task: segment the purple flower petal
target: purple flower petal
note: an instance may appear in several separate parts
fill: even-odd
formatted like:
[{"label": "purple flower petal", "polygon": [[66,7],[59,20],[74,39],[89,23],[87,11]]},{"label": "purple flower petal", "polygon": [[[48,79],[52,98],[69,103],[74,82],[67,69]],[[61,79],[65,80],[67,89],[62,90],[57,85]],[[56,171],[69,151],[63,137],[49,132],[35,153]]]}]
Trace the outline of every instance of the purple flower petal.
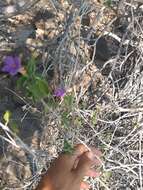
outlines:
[{"label": "purple flower petal", "polygon": [[18,66],[16,67],[20,69],[22,66],[21,65],[21,61],[19,57],[17,56],[14,57],[15,64]]},{"label": "purple flower petal", "polygon": [[61,88],[59,88],[55,90],[54,95],[56,97],[61,97],[59,98],[64,97],[65,93],[65,89]]},{"label": "purple flower petal", "polygon": [[17,56],[7,56],[4,61],[4,65],[2,69],[0,69],[4,72],[8,72],[11,76],[12,74],[12,76],[17,74],[21,68],[22,66],[21,65],[21,61],[19,57]]},{"label": "purple flower petal", "polygon": [[5,60],[4,61],[4,65],[10,66],[10,65],[14,64],[14,60],[12,56],[6,56]]},{"label": "purple flower petal", "polygon": [[8,72],[9,68],[6,64],[5,66],[2,66],[4,67],[0,70],[4,72]]}]

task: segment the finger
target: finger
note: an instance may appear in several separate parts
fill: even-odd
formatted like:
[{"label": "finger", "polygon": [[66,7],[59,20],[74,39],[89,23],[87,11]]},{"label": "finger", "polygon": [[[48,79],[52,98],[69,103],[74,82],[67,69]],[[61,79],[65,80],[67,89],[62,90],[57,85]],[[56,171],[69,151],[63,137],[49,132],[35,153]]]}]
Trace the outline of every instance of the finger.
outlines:
[{"label": "finger", "polygon": [[90,169],[90,168],[93,163],[93,154],[91,152],[87,152],[83,154],[80,158],[77,166],[75,170],[74,171],[77,177],[77,178],[82,179],[87,173]]},{"label": "finger", "polygon": [[[94,156],[93,160],[93,164],[92,162],[91,168],[94,168],[95,166],[98,167],[102,165],[102,161],[98,159],[97,160]],[[80,158],[80,157],[76,159],[73,166],[73,169],[76,169],[78,165]]]},{"label": "finger", "polygon": [[[81,144],[77,144],[74,148],[75,151],[73,152],[79,156],[83,154],[85,152],[89,151],[89,150],[85,145]],[[95,155],[95,156],[100,157],[102,156],[102,152],[99,150],[93,147],[90,147],[91,152]]]},{"label": "finger", "polygon": [[[83,144],[79,144],[75,146],[74,151],[72,154],[65,154],[65,153],[60,155],[56,162],[57,162],[61,165],[64,165],[67,169],[68,171],[76,168],[78,164],[80,156],[86,152],[88,151],[89,152],[87,148],[87,146],[86,148]],[[94,149],[96,148],[91,148],[92,152],[97,155],[94,157],[97,157],[101,155],[102,153],[98,150]],[[94,164],[94,165],[98,165],[97,166],[101,165],[101,161],[100,163],[96,158]]]},{"label": "finger", "polygon": [[88,183],[84,182],[82,182],[80,186],[80,189],[86,189],[86,190],[90,189],[90,187]]},{"label": "finger", "polygon": [[101,156],[102,158],[102,152],[97,149],[93,148],[91,148],[91,150],[94,155],[94,165],[92,166],[97,166],[97,167],[102,165],[102,161]]},{"label": "finger", "polygon": [[86,152],[89,151],[87,147],[86,146],[82,144],[79,144],[74,147],[74,151],[73,154],[75,162],[74,160],[73,170],[74,168],[75,170],[77,166],[81,155]]},{"label": "finger", "polygon": [[[85,152],[90,151],[86,148],[88,147],[86,147],[82,144],[78,144],[77,146],[76,144],[75,150],[73,154],[77,156],[76,160],[75,158],[75,164],[74,162],[73,168],[74,170],[77,166],[79,161],[79,157]],[[100,158],[102,155],[101,151],[99,151],[99,150],[92,147],[90,148],[92,153],[93,153],[95,158],[94,161],[94,165],[99,166],[103,163],[102,162]]]},{"label": "finger", "polygon": [[84,153],[88,151],[89,151],[87,147],[82,144],[79,144],[74,147],[74,151],[73,154],[77,156],[78,157],[79,157]]},{"label": "finger", "polygon": [[92,169],[94,167],[98,167],[102,165],[102,160],[100,159],[94,158],[92,166]]},{"label": "finger", "polygon": [[71,154],[69,158],[70,160],[69,159],[70,165],[70,169],[75,169],[77,167],[79,160],[80,156],[84,153],[88,151],[88,150],[83,144],[79,144],[75,146],[74,149],[73,153]]},{"label": "finger", "polygon": [[72,170],[74,162],[71,155],[69,154],[61,154],[57,160],[56,160],[54,164],[56,166],[54,167],[59,166],[61,167],[61,170],[63,166],[65,170],[69,172],[71,170]]},{"label": "finger", "polygon": [[95,156],[96,157],[100,157],[98,158],[102,157],[102,152],[99,150],[95,148],[92,147],[90,148],[92,152]]},{"label": "finger", "polygon": [[77,167],[78,162],[79,158],[83,153],[88,151],[88,150],[83,144],[79,144],[77,145],[76,145],[72,154],[70,154],[64,153],[60,155],[56,162],[57,164],[64,165],[67,170],[68,171],[73,169]]},{"label": "finger", "polygon": [[100,173],[93,169],[91,169],[87,172],[86,176],[87,176],[91,177],[96,178],[100,176]]},{"label": "finger", "polygon": [[77,158],[74,163],[73,168],[73,170],[76,169],[80,158]]}]

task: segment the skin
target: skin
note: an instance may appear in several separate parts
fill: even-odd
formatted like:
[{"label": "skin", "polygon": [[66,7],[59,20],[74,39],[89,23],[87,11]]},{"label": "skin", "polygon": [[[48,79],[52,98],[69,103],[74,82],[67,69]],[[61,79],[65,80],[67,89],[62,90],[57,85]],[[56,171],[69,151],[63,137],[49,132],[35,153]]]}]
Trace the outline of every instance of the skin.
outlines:
[{"label": "skin", "polygon": [[96,177],[100,176],[98,175],[100,174],[93,169],[90,168],[96,165],[97,166],[101,165],[100,159],[99,159],[101,155],[101,152],[93,148],[90,152],[84,145],[80,144],[75,147],[73,154],[62,154],[54,161],[49,170],[45,173],[36,189],[37,190],[73,190],[88,189],[90,188],[88,184],[84,182],[83,181],[84,176]]}]

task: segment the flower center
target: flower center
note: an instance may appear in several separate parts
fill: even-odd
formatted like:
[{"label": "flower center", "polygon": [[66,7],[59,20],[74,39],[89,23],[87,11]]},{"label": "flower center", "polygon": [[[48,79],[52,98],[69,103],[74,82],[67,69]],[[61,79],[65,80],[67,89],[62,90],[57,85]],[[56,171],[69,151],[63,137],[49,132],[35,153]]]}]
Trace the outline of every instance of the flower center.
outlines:
[{"label": "flower center", "polygon": [[16,68],[17,67],[16,63],[13,63],[12,66],[12,68]]}]

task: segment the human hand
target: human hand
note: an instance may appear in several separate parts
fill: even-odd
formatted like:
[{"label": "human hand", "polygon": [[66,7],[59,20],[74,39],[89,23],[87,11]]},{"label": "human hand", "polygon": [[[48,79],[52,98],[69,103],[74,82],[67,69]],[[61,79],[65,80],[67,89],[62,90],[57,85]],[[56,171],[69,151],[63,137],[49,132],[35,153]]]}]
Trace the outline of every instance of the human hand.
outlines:
[{"label": "human hand", "polygon": [[101,165],[100,156],[101,158],[101,152],[97,150],[92,148],[90,152],[84,145],[80,144],[75,147],[73,154],[61,154],[53,163],[50,168],[42,178],[36,190],[72,190],[89,189],[89,185],[82,181],[84,176],[97,177],[99,176],[99,173],[95,171],[92,167],[95,165],[97,166]]}]

